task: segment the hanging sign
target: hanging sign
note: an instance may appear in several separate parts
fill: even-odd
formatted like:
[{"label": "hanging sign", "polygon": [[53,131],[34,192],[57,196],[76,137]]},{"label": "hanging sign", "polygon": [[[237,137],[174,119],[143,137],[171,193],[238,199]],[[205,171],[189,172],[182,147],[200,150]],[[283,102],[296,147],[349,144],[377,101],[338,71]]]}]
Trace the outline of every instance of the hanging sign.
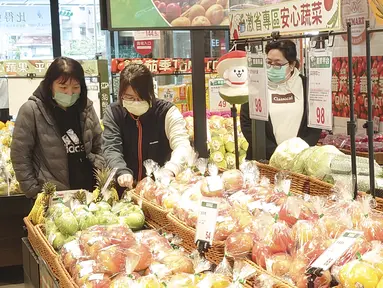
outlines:
[{"label": "hanging sign", "polygon": [[140,41],[135,40],[134,43],[134,47],[137,53],[143,56],[150,54],[153,50],[153,40],[138,40]]},{"label": "hanging sign", "polygon": [[308,126],[315,128],[328,130],[332,130],[333,123],[332,110],[332,87],[331,83],[332,79],[332,55],[331,51],[323,51],[313,50],[309,52],[309,78],[308,76],[309,83],[308,85],[309,89],[308,93],[309,111],[309,117]]},{"label": "hanging sign", "polygon": [[334,30],[340,28],[340,0],[327,1],[309,0],[301,0],[297,1],[288,1],[272,5],[268,5],[254,8],[234,11],[230,13],[230,31],[231,39],[237,39],[269,35],[275,31],[279,31],[284,34],[312,31]]},{"label": "hanging sign", "polygon": [[202,198],[201,205],[199,211],[196,229],[195,242],[199,240],[208,242],[212,245],[214,237],[216,227],[218,212],[218,205],[220,204],[212,199]]},{"label": "hanging sign", "polygon": [[134,31],[134,40],[138,41],[141,40],[159,40],[161,39],[160,35],[160,31],[150,30],[146,30],[148,31]]},{"label": "hanging sign", "polygon": [[223,86],[225,82],[224,79],[219,78],[217,79],[209,79],[209,86],[208,84],[209,90],[209,100],[210,108],[209,110],[213,112],[218,111],[230,111],[230,104],[228,103],[220,97],[219,93],[219,89]]},{"label": "hanging sign", "polygon": [[248,83],[249,93],[249,110],[250,118],[257,120],[268,121],[269,113],[268,97],[267,76],[266,65],[265,58],[263,54],[259,53],[260,54],[248,54],[248,67],[249,79]]}]

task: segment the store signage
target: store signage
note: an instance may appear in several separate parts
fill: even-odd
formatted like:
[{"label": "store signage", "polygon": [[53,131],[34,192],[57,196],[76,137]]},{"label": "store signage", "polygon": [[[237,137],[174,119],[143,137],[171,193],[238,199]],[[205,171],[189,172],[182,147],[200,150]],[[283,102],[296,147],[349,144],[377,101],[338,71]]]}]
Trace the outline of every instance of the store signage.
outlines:
[{"label": "store signage", "polygon": [[[212,199],[202,198],[201,203],[199,210],[197,224],[196,228],[195,243],[199,240],[208,242],[212,245],[214,237],[216,227],[218,212],[218,208],[219,202]],[[222,181],[217,181],[215,182],[219,183]]]},{"label": "store signage", "polygon": [[154,44],[153,40],[135,40],[134,43],[134,47],[137,53],[143,56],[145,56],[149,54],[153,51],[153,44]]},{"label": "store signage", "polygon": [[267,81],[267,76],[265,58],[263,54],[248,54],[248,67],[249,79],[248,83],[249,95],[249,110],[250,118],[257,120],[268,121],[269,114],[269,110]]},{"label": "store signage", "polygon": [[328,130],[332,130],[333,125],[332,108],[332,87],[331,83],[332,79],[332,52],[327,50],[317,51],[319,50],[313,50],[309,52],[308,60],[309,62],[309,78],[308,76],[309,84],[308,83],[309,90],[308,94],[309,110],[309,117],[308,126],[315,128]]},{"label": "store signage", "polygon": [[[146,58],[141,58],[131,59],[133,58],[125,59],[117,58],[112,60],[112,73],[118,73],[122,71],[124,67],[130,64],[142,64],[147,66],[153,74],[162,74],[166,75],[192,73],[192,64],[191,59],[187,58],[164,58],[160,59]],[[218,58],[205,58],[205,73],[214,73],[218,62]]]},{"label": "store signage", "polygon": [[160,35],[160,31],[150,30],[146,30],[148,31],[135,31],[134,34],[134,38],[136,41],[141,40],[159,40],[161,39]]},{"label": "store signage", "polygon": [[219,89],[223,86],[225,82],[224,79],[218,78],[216,79],[209,79],[208,90],[209,88],[209,110],[213,112],[217,111],[226,112],[230,111],[230,104],[228,103],[220,97],[219,93]]},{"label": "store signage", "polygon": [[340,28],[340,0],[329,1],[309,0],[302,0],[298,1],[288,1],[276,4],[253,8],[235,11],[230,12],[230,31],[231,39],[237,39],[261,36],[269,35],[275,31],[279,31],[283,34],[312,31],[332,30]]},{"label": "store signage", "polygon": [[100,13],[107,13],[107,17],[109,21],[109,29],[130,30],[169,29],[178,28],[184,30],[199,28],[207,29],[214,27],[222,29],[222,26],[228,26],[228,19],[227,14],[229,10],[229,1],[222,0],[218,2],[214,0],[194,1],[174,1],[138,0],[133,1],[107,1],[107,10]]},{"label": "store signage", "polygon": [[[47,70],[53,60],[8,60],[4,61],[0,61],[0,78],[5,76],[10,77],[14,76],[23,77],[44,77]],[[97,60],[78,60],[82,66],[87,77],[98,77],[98,71]]]},{"label": "store signage", "polygon": [[[352,37],[352,45],[358,45],[364,42],[366,38],[366,28],[365,23],[370,17],[368,0],[342,0],[342,25],[344,30],[348,29],[347,28],[347,23],[350,22],[352,26],[351,25]],[[347,35],[342,35],[343,39],[347,42]],[[375,19],[371,17],[370,21],[374,21]],[[374,27],[374,23],[370,23],[372,27]]]},{"label": "store signage", "polygon": [[20,6],[11,6],[8,5],[4,6],[0,6],[0,30],[11,29],[14,34],[19,28],[24,34],[26,30],[31,31],[43,30],[50,27],[51,20],[50,15],[50,10],[49,5],[41,5],[30,6],[26,5]]}]

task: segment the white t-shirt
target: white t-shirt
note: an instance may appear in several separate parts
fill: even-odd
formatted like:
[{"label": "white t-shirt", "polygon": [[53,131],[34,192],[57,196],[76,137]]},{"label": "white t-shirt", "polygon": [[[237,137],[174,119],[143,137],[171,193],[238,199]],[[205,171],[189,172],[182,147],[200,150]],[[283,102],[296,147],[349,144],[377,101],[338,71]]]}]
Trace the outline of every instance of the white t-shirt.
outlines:
[{"label": "white t-shirt", "polygon": [[273,130],[277,144],[280,144],[286,140],[297,137],[301,123],[304,111],[304,97],[303,84],[298,70],[296,68],[292,77],[286,82],[279,84],[275,84],[269,81],[269,112],[271,121],[273,126]]}]

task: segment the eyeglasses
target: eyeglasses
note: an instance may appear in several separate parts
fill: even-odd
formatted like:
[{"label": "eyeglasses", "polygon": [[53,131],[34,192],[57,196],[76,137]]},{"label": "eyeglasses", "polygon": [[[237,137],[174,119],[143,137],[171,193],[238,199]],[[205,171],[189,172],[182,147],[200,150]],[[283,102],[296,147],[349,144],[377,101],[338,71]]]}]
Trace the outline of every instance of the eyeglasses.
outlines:
[{"label": "eyeglasses", "polygon": [[266,63],[266,66],[268,69],[273,68],[277,70],[279,70],[283,67],[289,64],[289,62],[288,62],[284,64],[276,64]]}]

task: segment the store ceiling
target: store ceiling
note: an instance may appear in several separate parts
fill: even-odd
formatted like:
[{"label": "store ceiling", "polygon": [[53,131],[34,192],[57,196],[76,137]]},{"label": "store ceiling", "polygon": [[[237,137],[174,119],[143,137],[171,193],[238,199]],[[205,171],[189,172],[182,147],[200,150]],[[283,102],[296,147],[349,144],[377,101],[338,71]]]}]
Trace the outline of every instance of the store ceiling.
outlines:
[{"label": "store ceiling", "polygon": [[[49,4],[50,0],[0,0],[0,5],[45,5]],[[74,5],[78,6],[89,5],[93,5],[96,1],[96,4],[100,4],[98,0],[59,0],[60,5]]]}]

